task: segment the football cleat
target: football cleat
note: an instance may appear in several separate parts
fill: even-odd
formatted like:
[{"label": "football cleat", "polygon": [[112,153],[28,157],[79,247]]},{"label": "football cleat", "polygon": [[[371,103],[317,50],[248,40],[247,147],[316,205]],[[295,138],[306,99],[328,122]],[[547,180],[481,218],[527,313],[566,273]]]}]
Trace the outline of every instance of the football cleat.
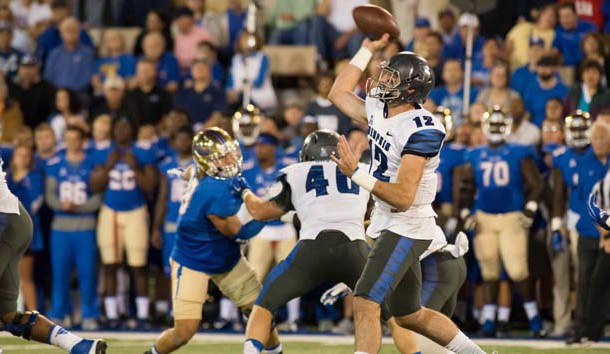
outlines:
[{"label": "football cleat", "polygon": [[98,339],[92,340],[84,339],[78,343],[74,346],[70,352],[70,354],[105,354],[107,349],[107,345],[105,341]]}]

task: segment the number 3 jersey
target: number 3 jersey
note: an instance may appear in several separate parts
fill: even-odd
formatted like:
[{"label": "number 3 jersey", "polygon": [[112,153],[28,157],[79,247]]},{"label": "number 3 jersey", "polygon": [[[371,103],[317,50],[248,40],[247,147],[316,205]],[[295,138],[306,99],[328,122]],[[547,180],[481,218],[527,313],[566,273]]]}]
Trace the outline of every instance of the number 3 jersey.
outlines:
[{"label": "number 3 jersey", "polygon": [[445,135],[445,129],[441,122],[428,111],[424,109],[416,109],[386,118],[384,116],[384,103],[377,99],[367,97],[365,103],[366,114],[369,123],[368,136],[372,157],[370,172],[375,178],[385,182],[396,182],[399,168],[402,158],[406,153],[427,158],[423,174],[411,207],[406,212],[397,212],[394,207],[375,196],[376,205],[371,218],[371,224],[366,234],[376,239],[383,230],[387,230],[416,239],[432,239],[433,234],[421,234],[414,232],[412,227],[407,226],[407,222],[414,218],[436,217],[436,215],[431,205],[435,198],[437,187],[437,178],[436,171],[439,165],[439,152],[442,146]]},{"label": "number 3 jersey", "polygon": [[[278,178],[279,182],[270,189],[269,194],[274,201],[286,211],[295,209],[301,222],[300,239],[315,239],[322,230],[337,230],[342,232],[352,240],[360,239],[364,240],[364,218],[369,198],[369,193],[342,174],[334,162],[330,161],[313,161],[295,164],[282,169]],[[360,168],[366,168],[364,164]]]},{"label": "number 3 jersey", "polygon": [[485,145],[466,150],[465,162],[471,165],[474,171],[476,192],[474,209],[489,213],[505,213],[523,210],[525,202],[524,187],[521,164],[524,159],[529,158],[535,159],[535,152],[533,147],[522,145],[507,143],[495,148]]}]

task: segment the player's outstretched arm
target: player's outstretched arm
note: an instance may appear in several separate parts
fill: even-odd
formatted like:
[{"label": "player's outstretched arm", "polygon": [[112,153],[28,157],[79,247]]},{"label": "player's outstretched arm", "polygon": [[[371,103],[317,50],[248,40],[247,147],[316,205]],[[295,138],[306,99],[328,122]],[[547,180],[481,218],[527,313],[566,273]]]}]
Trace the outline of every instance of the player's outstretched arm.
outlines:
[{"label": "player's outstretched arm", "polygon": [[368,38],[364,39],[362,46],[350,62],[339,74],[335,80],[329,94],[329,98],[339,109],[353,120],[362,123],[367,123],[364,101],[354,93],[354,91],[363,73],[366,69],[375,51],[381,49],[387,45],[389,38],[389,34],[385,34],[378,40],[372,41]]},{"label": "player's outstretched arm", "polygon": [[215,215],[207,215],[208,219],[211,221],[218,231],[224,235],[230,237],[232,237],[238,234],[242,227],[242,224],[238,217],[234,215],[227,217],[222,217]]},{"label": "player's outstretched arm", "polygon": [[272,200],[264,200],[255,195],[252,191],[246,189],[242,195],[242,198],[248,210],[254,219],[260,221],[266,221],[280,219],[281,216],[285,214],[285,211]]}]

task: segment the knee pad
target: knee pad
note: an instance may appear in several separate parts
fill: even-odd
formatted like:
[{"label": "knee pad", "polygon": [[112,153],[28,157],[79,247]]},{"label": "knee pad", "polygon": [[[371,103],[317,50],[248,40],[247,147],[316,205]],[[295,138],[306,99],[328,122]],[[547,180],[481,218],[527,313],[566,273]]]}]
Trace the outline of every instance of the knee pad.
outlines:
[{"label": "knee pad", "polygon": [[30,340],[32,332],[32,330],[39,315],[39,313],[35,311],[29,311],[25,312],[17,312],[12,322],[13,323],[3,323],[0,320],[0,331],[7,331],[13,335],[19,337],[21,337],[27,340]]}]

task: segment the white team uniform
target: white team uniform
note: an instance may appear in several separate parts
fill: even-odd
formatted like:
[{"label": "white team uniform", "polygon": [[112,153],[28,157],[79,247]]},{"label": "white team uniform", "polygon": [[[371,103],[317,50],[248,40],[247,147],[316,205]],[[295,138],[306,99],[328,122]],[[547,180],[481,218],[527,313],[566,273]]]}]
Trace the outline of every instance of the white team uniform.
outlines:
[{"label": "white team uniform", "polygon": [[6,179],[6,174],[3,170],[3,161],[0,157],[0,213],[11,214],[20,214],[19,209],[19,202],[17,197],[9,190]]},{"label": "white team uniform", "polygon": [[[337,230],[342,232],[352,240],[364,240],[364,218],[370,193],[363,188],[358,186],[340,172],[333,161],[313,162],[304,162],[289,166],[280,171],[286,175],[286,180],[291,189],[291,201],[301,222],[300,240],[315,239],[322,230]],[[362,169],[366,165],[361,165]]]},{"label": "white team uniform", "polygon": [[[416,133],[425,132],[435,134],[445,134],[444,126],[433,114],[424,109],[418,109],[406,112],[387,118],[383,116],[384,103],[375,98],[367,97],[365,103],[366,114],[369,123],[368,137],[372,150],[372,160],[369,173],[378,179],[395,183],[403,153],[413,148],[418,150],[427,142],[421,140],[417,143],[413,143],[410,139]],[[437,146],[435,155],[428,157],[425,167],[424,172],[411,207],[405,212],[395,212],[393,207],[379,198],[374,197],[376,203],[371,218],[371,224],[367,232],[370,237],[377,238],[384,229],[413,239],[430,240],[434,238],[436,225],[435,220],[436,214],[431,205],[435,198],[437,186],[437,176],[436,171],[440,161],[438,154],[441,146]]]}]

